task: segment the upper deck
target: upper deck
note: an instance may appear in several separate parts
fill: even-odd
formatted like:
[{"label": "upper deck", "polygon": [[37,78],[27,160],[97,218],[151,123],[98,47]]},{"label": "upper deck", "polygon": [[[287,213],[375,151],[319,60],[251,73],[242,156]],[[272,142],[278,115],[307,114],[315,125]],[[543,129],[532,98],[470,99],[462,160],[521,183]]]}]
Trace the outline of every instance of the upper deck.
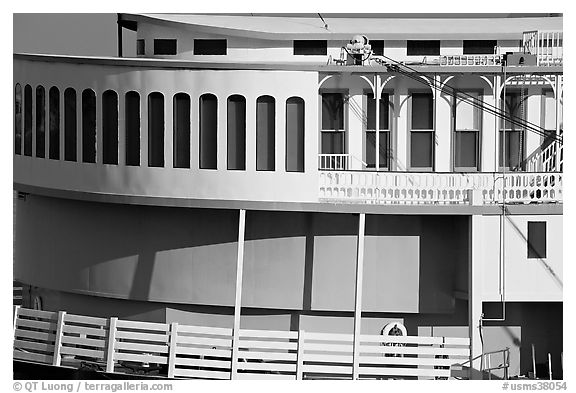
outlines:
[{"label": "upper deck", "polygon": [[[454,168],[450,150],[443,150],[443,135],[449,145],[453,137],[449,122],[445,123],[441,111],[436,114],[435,131],[438,139],[433,167],[425,170],[400,166],[376,169],[368,166],[328,167],[322,164],[322,104],[323,80],[334,75],[341,77],[340,88],[346,87],[346,78],[356,78],[350,89],[359,89],[362,96],[374,74],[384,79],[393,75],[383,66],[351,66],[196,63],[192,62],[143,59],[88,58],[32,55],[14,55],[15,114],[14,181],[16,189],[75,198],[167,205],[212,205],[247,204],[252,207],[339,210],[378,209],[420,211],[423,207],[458,212],[450,207],[461,206],[468,212],[471,205],[484,206],[491,212],[506,194],[506,203],[562,202],[562,173],[512,173],[501,175],[489,155],[495,155],[497,123],[485,117],[483,144],[486,158],[472,173]],[[397,164],[409,148],[402,139],[408,115],[405,106],[398,110],[395,123]],[[476,87],[485,78],[496,78],[493,67],[481,67],[473,71],[467,67]],[[400,102],[406,101],[411,89],[398,74],[394,88]],[[355,130],[354,120],[347,120],[347,143],[351,149],[364,132]],[[561,73],[561,66],[548,67],[529,67],[532,75],[545,74],[549,81],[552,72]],[[536,84],[538,90],[551,87],[541,81]],[[510,67],[509,73],[520,72],[519,67]],[[451,72],[439,78],[453,77],[455,69]],[[487,98],[493,90],[485,86]],[[427,74],[438,75],[436,67]]]}]

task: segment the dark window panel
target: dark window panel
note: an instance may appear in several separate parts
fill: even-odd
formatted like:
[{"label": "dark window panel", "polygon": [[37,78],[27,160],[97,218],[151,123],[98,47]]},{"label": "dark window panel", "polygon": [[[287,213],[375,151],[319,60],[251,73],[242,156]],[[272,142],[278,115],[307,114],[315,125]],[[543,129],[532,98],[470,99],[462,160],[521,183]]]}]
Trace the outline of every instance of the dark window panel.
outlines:
[{"label": "dark window panel", "polygon": [[433,132],[421,132],[411,132],[411,141],[410,152],[411,168],[419,168],[428,169],[433,167]]},{"label": "dark window panel", "polygon": [[200,112],[199,116],[200,126],[200,169],[217,169],[217,97],[211,94],[206,94],[200,97]]},{"label": "dark window panel", "polygon": [[419,55],[423,56],[430,55],[440,55],[440,41],[436,40],[430,40],[418,41],[409,40],[407,43],[407,55]]},{"label": "dark window panel", "polygon": [[322,93],[322,130],[344,130],[344,98],[342,93]]},{"label": "dark window panel", "polygon": [[43,86],[38,86],[36,89],[36,157],[43,158],[45,157],[45,90]]},{"label": "dark window panel", "polygon": [[547,254],[547,243],[546,226],[546,222],[528,222],[528,233],[527,254],[528,258],[546,258]]},{"label": "dark window panel", "polygon": [[148,100],[148,167],[164,167],[164,96],[158,92],[149,93]]},{"label": "dark window panel", "polygon": [[15,154],[21,155],[22,151],[22,89],[20,84],[16,84],[14,93],[15,95],[14,121],[15,128],[14,132]]},{"label": "dark window panel", "polygon": [[85,89],[82,94],[82,162],[95,163],[96,161],[96,99],[94,91],[90,89]]},{"label": "dark window panel", "polygon": [[327,55],[327,40],[293,40],[293,51],[294,55]]},{"label": "dark window panel", "polygon": [[131,166],[140,166],[140,97],[138,93],[134,91],[131,91],[125,94],[125,121],[126,143],[126,165]]},{"label": "dark window panel", "polygon": [[145,40],[143,39],[137,39],[137,55],[145,55]]},{"label": "dark window panel", "polygon": [[262,96],[257,99],[256,116],[256,164],[257,170],[274,171],[275,169],[275,101],[273,97],[267,96]]},{"label": "dark window panel", "polygon": [[[380,101],[379,124],[380,130],[385,130],[389,129],[389,93],[382,93]],[[366,113],[367,119],[367,130],[375,130],[376,126],[376,101],[373,94],[369,93],[367,96],[367,109]]]},{"label": "dark window panel", "polygon": [[428,130],[433,129],[433,95],[430,93],[412,93],[411,126],[413,130],[421,129]]},{"label": "dark window panel", "polygon": [[173,139],[173,164],[175,168],[190,168],[190,97],[184,93],[179,93],[174,96],[173,103],[173,123],[174,130]]},{"label": "dark window panel", "polygon": [[107,90],[102,97],[102,112],[103,152],[103,164],[111,164],[118,165],[118,96],[115,91]]},{"label": "dark window panel", "polygon": [[65,89],[64,98],[64,141],[65,145],[64,148],[65,160],[70,161],[77,161],[77,114],[76,91],[71,88]]},{"label": "dark window panel", "polygon": [[369,43],[373,52],[374,55],[378,55],[380,56],[384,55],[384,40],[370,40]]},{"label": "dark window panel", "polygon": [[[389,148],[390,138],[390,132],[379,132],[379,164],[380,168],[389,168],[390,154]],[[367,167],[371,168],[375,168],[376,164],[376,157],[375,153],[376,149],[376,132],[366,132],[366,161]]]},{"label": "dark window panel", "polygon": [[194,39],[194,55],[227,55],[227,39]]},{"label": "dark window panel", "polygon": [[24,155],[28,156],[32,156],[32,143],[33,139],[32,130],[32,89],[30,85],[26,85],[24,89]]},{"label": "dark window panel", "polygon": [[503,141],[504,132],[500,131],[499,136],[499,164],[502,168],[502,149],[505,149],[505,156],[504,158],[506,163],[503,167],[514,170],[521,169],[520,165],[524,159],[524,138],[521,138],[521,131],[505,131],[506,139],[504,146]]},{"label": "dark window panel", "polygon": [[245,170],[246,131],[246,102],[244,97],[237,95],[233,95],[228,98],[227,107],[227,168],[230,170]]},{"label": "dark window panel", "polygon": [[497,40],[463,40],[463,54],[467,55],[467,54],[471,55],[488,54],[494,54],[494,49],[497,44]]},{"label": "dark window panel", "polygon": [[154,39],[154,55],[177,55],[177,39]]},{"label": "dark window panel", "polygon": [[58,87],[52,87],[49,92],[49,158],[58,160],[60,157],[60,93]]},{"label": "dark window panel", "polygon": [[304,172],[304,113],[305,115],[304,99],[297,97],[292,97],[286,100],[286,172]]},{"label": "dark window panel", "polygon": [[329,131],[327,132],[321,132],[321,150],[322,154],[345,154],[345,132],[337,132]]},{"label": "dark window panel", "polygon": [[455,133],[455,144],[456,148],[455,161],[455,166],[462,168],[478,168],[478,132],[474,131],[459,131]]}]

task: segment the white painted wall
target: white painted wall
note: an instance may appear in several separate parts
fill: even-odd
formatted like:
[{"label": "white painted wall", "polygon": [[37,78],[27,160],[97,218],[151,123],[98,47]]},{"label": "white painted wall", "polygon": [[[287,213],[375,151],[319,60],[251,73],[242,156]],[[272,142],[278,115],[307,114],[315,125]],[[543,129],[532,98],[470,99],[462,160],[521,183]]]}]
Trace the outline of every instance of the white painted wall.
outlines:
[{"label": "white painted wall", "polygon": [[[506,301],[563,301],[563,250],[562,229],[563,217],[559,215],[552,215],[521,216],[515,215],[506,217],[506,224],[504,228],[505,246],[504,292]],[[501,279],[499,264],[500,216],[483,216],[482,221],[482,243],[486,246],[481,250],[473,250],[474,256],[478,257],[482,272],[482,301],[500,301],[499,283]],[[529,221],[543,221],[547,223],[547,254],[545,259],[527,258],[527,230]]]}]

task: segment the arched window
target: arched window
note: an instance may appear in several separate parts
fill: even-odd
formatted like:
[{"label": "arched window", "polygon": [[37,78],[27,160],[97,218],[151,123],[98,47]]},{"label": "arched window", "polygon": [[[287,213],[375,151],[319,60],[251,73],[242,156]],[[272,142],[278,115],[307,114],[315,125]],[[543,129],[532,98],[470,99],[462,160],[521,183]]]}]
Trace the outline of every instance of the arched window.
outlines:
[{"label": "arched window", "polygon": [[228,98],[227,105],[227,168],[230,170],[245,170],[246,130],[246,101],[244,97],[239,95],[233,95]]},{"label": "arched window", "polygon": [[287,99],[286,104],[286,171],[291,172],[304,172],[304,100],[299,97],[292,97]]},{"label": "arched window", "polygon": [[262,96],[257,98],[256,109],[256,169],[264,171],[275,171],[275,99],[270,96]]},{"label": "arched window", "polygon": [[43,158],[45,157],[45,90],[43,86],[37,86],[36,91],[36,157]]},{"label": "arched window", "polygon": [[24,89],[24,155],[28,156],[32,156],[32,143],[33,139],[32,130],[32,89],[30,85],[26,85]]},{"label": "arched window", "polygon": [[190,98],[188,94],[182,93],[178,93],[173,98],[173,164],[174,168],[190,168]]},{"label": "arched window", "polygon": [[103,162],[105,164],[118,164],[118,96],[116,92],[111,90],[106,90],[102,96],[102,134]]},{"label": "arched window", "polygon": [[199,115],[200,129],[200,169],[217,169],[217,98],[212,94],[205,94],[200,97],[199,103],[200,107]]},{"label": "arched window", "polygon": [[140,166],[140,97],[138,93],[134,91],[131,91],[125,94],[125,117],[126,159],[126,165],[133,166]]},{"label": "arched window", "polygon": [[67,161],[77,161],[77,102],[76,91],[72,88],[67,88],[64,93],[64,159]]},{"label": "arched window", "polygon": [[85,89],[82,94],[82,162],[92,163],[96,163],[96,99],[95,92],[90,89]]},{"label": "arched window", "polygon": [[49,91],[49,158],[58,160],[60,157],[60,151],[59,147],[60,141],[60,93],[57,87],[53,86]]},{"label": "arched window", "polygon": [[148,100],[148,167],[164,167],[164,96],[158,92],[149,93]]},{"label": "arched window", "polygon": [[22,151],[22,89],[20,84],[16,84],[14,93],[15,97],[14,118],[14,124],[15,128],[14,130],[15,154],[21,155]]}]

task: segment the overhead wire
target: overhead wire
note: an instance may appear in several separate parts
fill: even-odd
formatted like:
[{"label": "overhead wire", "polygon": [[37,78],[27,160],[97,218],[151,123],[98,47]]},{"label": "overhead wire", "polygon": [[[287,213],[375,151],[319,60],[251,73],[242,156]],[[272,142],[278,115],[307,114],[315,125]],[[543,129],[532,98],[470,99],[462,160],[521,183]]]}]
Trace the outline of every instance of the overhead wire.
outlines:
[{"label": "overhead wire", "polygon": [[[478,102],[476,97],[465,92],[448,85],[443,86],[439,86],[435,79],[431,79],[431,83],[426,82],[422,77],[426,77],[426,74],[384,55],[377,56],[388,60],[393,63],[392,65],[386,64],[389,70],[393,71],[433,88],[438,91],[445,91],[457,97],[466,97],[472,100],[465,100],[465,102],[485,112],[492,114],[497,117],[541,136],[557,141],[562,142],[563,138],[561,135],[550,134],[545,129],[522,118],[508,113],[497,107],[488,103]],[[408,72],[400,67],[407,68]]]}]

